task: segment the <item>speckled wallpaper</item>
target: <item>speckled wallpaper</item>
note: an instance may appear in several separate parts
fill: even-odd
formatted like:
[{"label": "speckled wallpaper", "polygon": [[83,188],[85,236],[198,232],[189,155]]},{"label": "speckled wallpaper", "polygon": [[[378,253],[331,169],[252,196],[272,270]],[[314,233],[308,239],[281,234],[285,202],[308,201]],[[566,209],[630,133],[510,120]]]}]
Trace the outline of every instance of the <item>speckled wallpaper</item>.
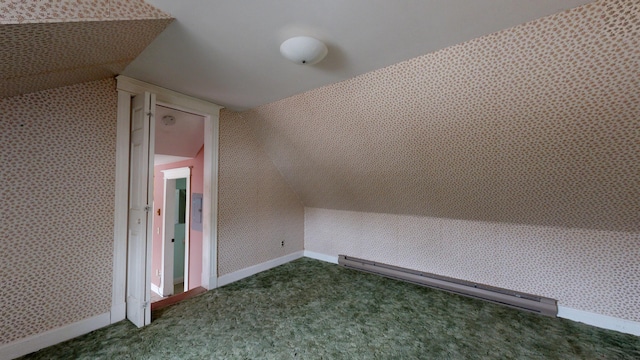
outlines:
[{"label": "speckled wallpaper", "polygon": [[57,0],[53,1],[31,0],[0,0],[0,24],[42,22],[86,21],[99,20],[117,20],[171,18],[168,14],[146,3],[142,0]]},{"label": "speckled wallpaper", "polygon": [[257,140],[242,114],[227,110],[221,110],[220,117],[218,233],[218,275],[220,276],[296,252],[303,250],[304,232],[304,210],[303,205],[270,160]]},{"label": "speckled wallpaper", "polygon": [[558,305],[640,322],[640,234],[606,231],[497,223],[403,215],[368,213],[325,209],[305,208],[305,250],[335,256],[343,254],[408,268],[549,297],[557,299]]},{"label": "speckled wallpaper", "polygon": [[0,214],[0,255],[0,345],[110,311],[112,281],[116,122],[117,95],[113,78],[19,96],[0,99],[0,178],[2,182]]},{"label": "speckled wallpaper", "polygon": [[154,40],[173,20],[169,15],[139,0],[86,0],[34,1],[0,0],[0,46],[4,51],[0,52],[0,97],[12,96],[52,88],[111,77],[118,74]]},{"label": "speckled wallpaper", "polygon": [[338,252],[489,283],[557,297],[562,305],[638,321],[640,257],[637,252],[640,227],[640,81],[640,1],[603,0],[534,21],[253,109],[243,114],[273,162],[306,206],[305,249],[336,256]]},{"label": "speckled wallpaper", "polygon": [[484,221],[618,231],[640,232],[640,53],[640,1],[607,0],[595,2],[340,82],[259,107],[244,114],[282,174],[308,207],[414,215]]}]

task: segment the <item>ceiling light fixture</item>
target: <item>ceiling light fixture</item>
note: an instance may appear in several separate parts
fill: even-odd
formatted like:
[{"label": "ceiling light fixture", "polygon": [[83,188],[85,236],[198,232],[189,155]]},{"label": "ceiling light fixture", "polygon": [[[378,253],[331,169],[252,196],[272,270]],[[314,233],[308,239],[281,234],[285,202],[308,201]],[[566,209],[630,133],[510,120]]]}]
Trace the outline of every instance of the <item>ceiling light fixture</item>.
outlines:
[{"label": "ceiling light fixture", "polygon": [[162,117],[162,123],[166,126],[171,126],[175,124],[176,122],[176,120],[174,116],[168,115],[166,115]]},{"label": "ceiling light fixture", "polygon": [[286,58],[298,64],[312,65],[321,61],[327,54],[328,50],[325,44],[314,38],[306,36],[299,36],[288,39],[281,44],[280,49],[281,54]]}]

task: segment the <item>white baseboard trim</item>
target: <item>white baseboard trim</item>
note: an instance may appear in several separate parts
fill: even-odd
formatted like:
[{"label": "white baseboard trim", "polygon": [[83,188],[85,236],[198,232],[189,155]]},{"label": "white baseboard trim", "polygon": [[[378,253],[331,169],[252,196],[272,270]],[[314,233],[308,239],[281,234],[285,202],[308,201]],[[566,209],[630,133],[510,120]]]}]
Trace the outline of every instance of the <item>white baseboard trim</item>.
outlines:
[{"label": "white baseboard trim", "polygon": [[[640,322],[637,322],[589,312],[566,307],[558,306],[558,315],[556,316],[563,318],[597,327],[629,334],[640,336]],[[331,263],[338,264],[338,256],[333,256],[306,250],[304,250],[304,257],[310,258]]]},{"label": "white baseboard trim", "polygon": [[331,263],[338,264],[338,256],[332,256],[306,250],[304,250],[304,257],[306,257],[314,259]]},{"label": "white baseboard trim", "polygon": [[126,317],[126,304],[127,303],[123,302],[119,304],[113,305],[112,306],[110,313],[110,323],[113,324],[120,321],[124,320]]},{"label": "white baseboard trim", "polygon": [[243,269],[234,272],[229,274],[224,275],[218,278],[217,283],[218,287],[224,286],[231,283],[267,270],[303,257],[303,251],[299,251],[279,258],[274,259]]},{"label": "white baseboard trim", "polygon": [[107,312],[102,314],[54,329],[0,346],[0,359],[13,359],[39,350],[85,334],[103,327],[110,325],[111,313]]},{"label": "white baseboard trim", "polygon": [[160,296],[162,296],[161,293],[162,295],[161,289],[156,285],[152,283],[151,284],[151,291],[152,291],[156,294]]},{"label": "white baseboard trim", "polygon": [[618,331],[624,333],[640,336],[640,322],[637,322],[589,312],[560,306],[558,306],[558,317],[559,317],[583,323],[605,329]]},{"label": "white baseboard trim", "polygon": [[218,284],[218,278],[214,276],[210,276],[212,277],[208,277],[208,281],[207,284],[202,284],[201,286],[208,290],[214,289],[220,286],[222,286]]},{"label": "white baseboard trim", "polygon": [[[566,307],[558,306],[558,315],[556,316],[563,318],[593,326],[610,330],[618,331],[624,333],[640,336],[640,322],[637,322],[589,312]],[[333,256],[306,250],[304,250],[304,257],[310,258],[331,263],[338,264],[338,256]]]}]

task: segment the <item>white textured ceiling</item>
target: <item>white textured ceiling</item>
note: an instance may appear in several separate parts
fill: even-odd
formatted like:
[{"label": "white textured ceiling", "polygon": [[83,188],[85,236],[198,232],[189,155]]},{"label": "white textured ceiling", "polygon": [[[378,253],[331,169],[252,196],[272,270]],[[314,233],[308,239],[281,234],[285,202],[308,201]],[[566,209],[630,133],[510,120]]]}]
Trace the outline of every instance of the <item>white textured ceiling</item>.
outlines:
[{"label": "white textured ceiling", "polygon": [[[397,0],[325,0],[319,1],[285,0],[271,1],[257,0],[217,1],[207,0],[178,1],[170,0],[148,0],[149,3],[169,13],[177,19],[135,60],[124,71],[125,75],[208,100],[235,110],[248,109],[405,60],[590,2],[586,0]],[[313,67],[298,65],[285,60],[278,52],[281,41],[296,35],[309,35],[319,38],[329,46],[329,54],[325,60]]]}]

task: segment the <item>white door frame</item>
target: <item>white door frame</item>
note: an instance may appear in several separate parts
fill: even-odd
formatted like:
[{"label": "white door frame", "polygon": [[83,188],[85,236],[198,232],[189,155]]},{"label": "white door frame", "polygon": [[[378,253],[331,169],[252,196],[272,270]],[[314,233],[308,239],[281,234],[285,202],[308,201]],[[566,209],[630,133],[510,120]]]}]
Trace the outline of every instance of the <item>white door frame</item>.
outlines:
[{"label": "white door frame", "polygon": [[[189,288],[189,260],[190,238],[190,226],[191,221],[190,217],[191,203],[191,167],[183,167],[179,168],[162,170],[164,178],[164,200],[163,207],[164,211],[162,233],[162,238],[161,285],[160,290],[162,296],[173,295],[174,283],[173,271],[174,265],[174,253],[171,238],[176,238],[173,230],[176,214],[173,206],[175,201],[169,199],[175,195],[171,190],[175,190],[175,180],[179,179],[186,178],[185,226],[184,267],[184,291],[186,292]],[[173,184],[173,186],[168,186],[168,184]]]},{"label": "white door frame", "polygon": [[127,234],[128,207],[129,157],[129,138],[131,98],[146,91],[156,94],[157,102],[169,104],[172,108],[193,113],[204,117],[205,126],[204,141],[203,219],[202,287],[208,290],[217,288],[217,220],[219,120],[219,112],[222,107],[209,102],[184,95],[177,92],[120,75],[117,79],[118,103],[117,122],[115,194],[114,242],[111,322],[114,323],[123,320],[126,316]]}]

